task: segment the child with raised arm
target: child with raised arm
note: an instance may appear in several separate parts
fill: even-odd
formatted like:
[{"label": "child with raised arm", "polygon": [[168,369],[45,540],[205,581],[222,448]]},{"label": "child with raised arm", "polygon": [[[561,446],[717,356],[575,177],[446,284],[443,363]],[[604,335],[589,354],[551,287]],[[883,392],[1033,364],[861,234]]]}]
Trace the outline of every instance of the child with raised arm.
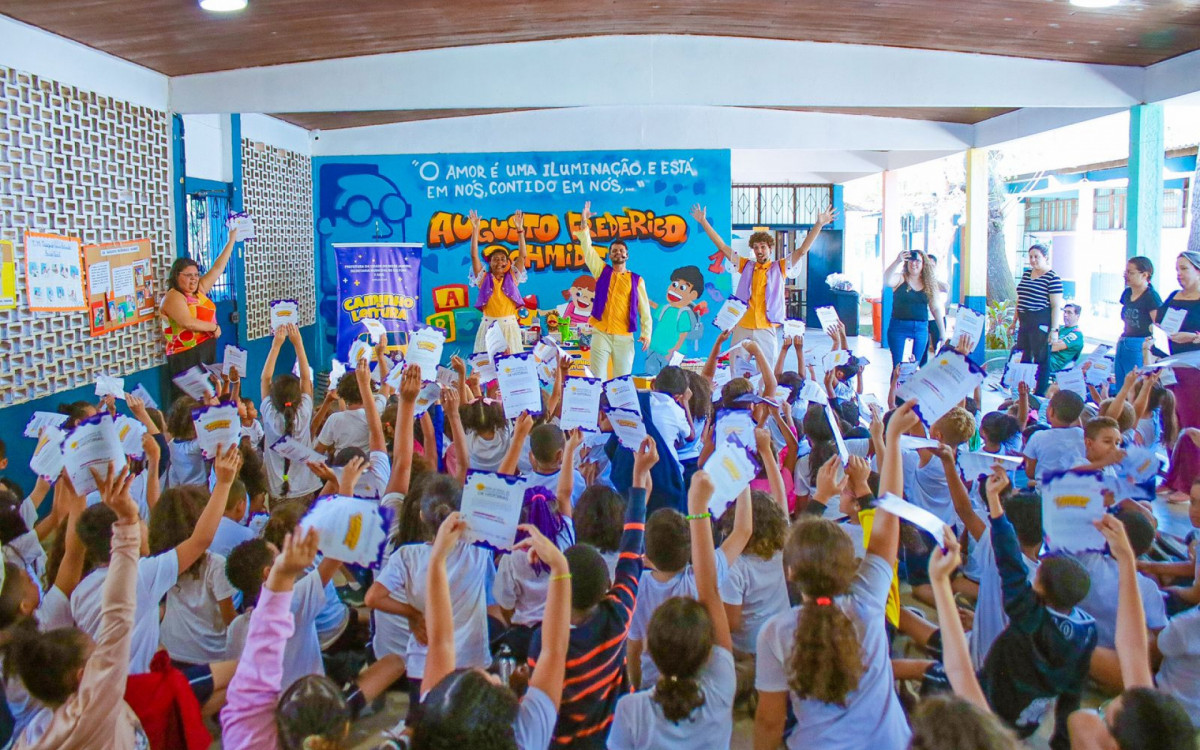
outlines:
[{"label": "child with raised arm", "polygon": [[[277,328],[260,377],[260,386],[263,396],[259,410],[265,435],[265,449],[264,456],[271,496],[278,499],[302,498],[312,494],[321,486],[318,479],[305,465],[295,464],[270,448],[285,435],[307,447],[312,447],[311,425],[313,414],[313,385],[306,353],[300,333],[296,325],[288,324]],[[300,377],[288,373],[274,375],[276,362],[284,341],[290,341],[295,349]]]},{"label": "child with raised arm", "polygon": [[736,679],[729,626],[718,589],[718,556],[715,552],[708,506],[714,487],[709,475],[701,469],[693,475],[688,500],[688,518],[695,596],[675,596],[662,602],[648,622],[648,649],[661,676],[652,689],[624,696],[618,701],[607,748],[614,750],[648,750],[652,748],[672,748],[724,750],[730,746],[732,731],[732,709]]}]

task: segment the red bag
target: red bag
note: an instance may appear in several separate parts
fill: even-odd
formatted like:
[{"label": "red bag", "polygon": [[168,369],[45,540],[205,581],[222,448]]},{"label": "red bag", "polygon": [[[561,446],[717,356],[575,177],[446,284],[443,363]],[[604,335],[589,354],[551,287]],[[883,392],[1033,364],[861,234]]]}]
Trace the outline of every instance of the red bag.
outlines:
[{"label": "red bag", "polygon": [[206,750],[212,745],[212,738],[202,718],[201,707],[184,674],[173,667],[166,650],[161,650],[153,657],[149,674],[129,675],[124,699],[139,718],[152,750]]}]

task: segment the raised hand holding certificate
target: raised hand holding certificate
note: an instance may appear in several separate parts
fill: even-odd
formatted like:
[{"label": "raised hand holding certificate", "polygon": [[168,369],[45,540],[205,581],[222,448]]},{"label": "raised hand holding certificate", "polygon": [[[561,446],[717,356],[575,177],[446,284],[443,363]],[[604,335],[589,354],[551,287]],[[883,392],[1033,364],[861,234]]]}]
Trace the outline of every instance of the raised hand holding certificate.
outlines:
[{"label": "raised hand holding certificate", "polygon": [[959,306],[955,319],[954,338],[955,344],[963,336],[967,336],[969,343],[969,349],[973,350],[979,342],[983,335],[985,324],[985,316],[965,306]]},{"label": "raised hand holding certificate", "polygon": [[406,361],[410,366],[414,365],[420,368],[421,377],[423,381],[428,382],[436,380],[437,374],[437,368],[440,362],[445,340],[445,334],[439,329],[431,327],[424,327],[411,337],[405,355]]},{"label": "raised hand holding certificate", "polygon": [[737,496],[748,487],[755,474],[756,467],[745,448],[736,439],[720,443],[703,466],[713,484],[713,493],[709,500],[709,510],[715,518],[725,512],[729,504],[736,500]]},{"label": "raised hand holding certificate", "polygon": [[197,435],[197,441],[205,457],[211,460],[216,458],[219,448],[226,448],[239,442],[241,435],[241,424],[236,403],[224,403],[213,406],[204,406],[193,410],[192,415]]},{"label": "raised hand holding certificate", "polygon": [[418,417],[422,415],[437,402],[441,395],[441,386],[435,381],[424,383],[414,403],[414,416]]},{"label": "raised hand holding certificate", "polygon": [[840,425],[840,421],[830,404],[826,403],[824,408],[829,425],[834,436],[837,452],[842,466],[848,465],[850,455],[841,432]]},{"label": "raised hand holding certificate", "polygon": [[636,452],[647,435],[641,414],[627,410],[619,409],[611,409],[606,413],[613,431],[622,446]]},{"label": "raised hand holding certificate", "polygon": [[601,389],[600,381],[594,378],[568,377],[564,384],[562,398],[562,408],[560,427],[564,432],[577,427],[587,431],[597,430]]},{"label": "raised hand holding certificate", "polygon": [[1104,491],[1107,487],[1101,472],[1092,472],[1069,470],[1060,474],[1051,474],[1044,483],[1042,489],[1043,525],[1047,546],[1053,551],[1064,551],[1074,553],[1104,549],[1106,541],[1093,524],[1105,514]]},{"label": "raised hand holding certificate", "polygon": [[480,543],[497,550],[511,549],[514,545],[524,497],[525,481],[521,477],[471,470],[467,474],[461,500],[461,511],[467,522],[466,539],[472,543]]},{"label": "raised hand holding certificate", "polygon": [[386,544],[390,519],[385,515],[384,510],[375,501],[340,495],[322,496],[300,522],[302,529],[317,529],[319,536],[319,549],[322,554],[332,559],[372,568],[379,567]]},{"label": "raised hand holding certificate", "polygon": [[931,534],[940,546],[943,540],[945,524],[942,520],[932,513],[900,498],[893,494],[887,493],[877,501],[877,508],[910,522]]},{"label": "raised hand holding certificate", "polygon": [[840,321],[836,311],[832,306],[816,307],[816,314],[823,330],[827,331],[832,327],[836,326]]},{"label": "raised hand holding certificate", "polygon": [[754,431],[755,425],[751,413],[746,410],[723,410],[716,415],[714,441],[718,446],[734,438],[743,446],[755,445]]},{"label": "raised hand holding certificate", "polygon": [[482,351],[472,355],[470,361],[472,372],[478,375],[481,385],[488,383],[496,379],[497,373],[494,362],[490,353],[486,351]]},{"label": "raised hand holding certificate", "polygon": [[638,399],[636,386],[633,381],[632,376],[626,375],[609,380],[604,383],[604,390],[608,398],[608,405],[610,409],[619,409],[632,411],[641,415],[640,403]]},{"label": "raised hand holding certificate", "polygon": [[783,332],[784,336],[789,338],[802,337],[805,335],[806,329],[804,322],[798,320],[786,319],[783,323]]},{"label": "raised hand holding certificate", "polygon": [[748,306],[746,302],[734,296],[729,296],[714,318],[713,323],[719,330],[726,331],[735,327],[745,314],[748,308]]},{"label": "raised hand holding certificate", "polygon": [[325,463],[326,457],[309,446],[291,436],[285,435],[270,446],[271,450],[294,463],[301,465],[311,462],[321,464]]},{"label": "raised hand holding certificate", "polygon": [[916,411],[926,425],[931,425],[974,391],[984,380],[986,373],[977,365],[956,351],[945,351],[932,359],[896,390],[897,397],[905,401],[916,399],[918,403]]},{"label": "raised hand holding certificate", "polygon": [[232,369],[236,368],[239,377],[245,377],[247,374],[248,360],[248,354],[247,350],[231,345],[226,345],[223,352],[223,374],[228,377],[231,373]]},{"label": "raised hand holding certificate", "polygon": [[114,473],[119,472],[126,464],[126,458],[121,446],[111,413],[103,412],[80,422],[67,435],[63,443],[64,466],[77,493],[84,496],[98,488],[89,469],[94,469],[103,477],[111,463]]},{"label": "raised hand holding certificate", "polygon": [[231,212],[227,220],[227,227],[231,230],[236,230],[238,234],[238,241],[244,241],[256,239],[256,231],[253,218],[247,212]]},{"label": "raised hand holding certificate", "polygon": [[501,327],[498,323],[493,323],[487,330],[485,337],[485,347],[488,354],[493,360],[497,357],[505,354],[509,348],[507,340]]},{"label": "raised hand holding certificate", "polygon": [[1103,356],[1102,358],[1092,361],[1087,371],[1084,375],[1086,383],[1090,385],[1099,386],[1109,381],[1113,373],[1113,361]]},{"label": "raised hand holding certificate", "polygon": [[797,397],[811,403],[824,404],[828,404],[828,395],[824,388],[813,379],[806,379]]},{"label": "raised hand holding certificate", "polygon": [[378,344],[382,337],[386,335],[386,328],[378,319],[372,318],[363,318],[361,322],[368,332],[369,337],[372,344]]},{"label": "raised hand holding certificate", "polygon": [[23,434],[25,437],[38,439],[44,427],[59,427],[67,421],[67,415],[54,412],[48,412],[36,411],[25,427]]},{"label": "raised hand holding certificate", "polygon": [[299,312],[297,300],[287,299],[285,300],[278,300],[270,302],[270,326],[273,333],[279,326],[287,324],[294,324],[299,325]]},{"label": "raised hand holding certificate", "polygon": [[528,412],[532,415],[540,415],[542,411],[541,391],[536,373],[536,367],[531,351],[517,354],[500,356],[496,360],[496,367],[499,386],[506,418],[514,419],[524,412]]},{"label": "raised hand holding certificate", "polygon": [[120,399],[125,399],[124,378],[105,375],[101,375],[96,378],[95,387],[96,396],[102,398],[109,396]]},{"label": "raised hand holding certificate", "polygon": [[202,401],[217,394],[208,374],[203,367],[196,366],[174,376],[173,381],[177,387],[196,400]]},{"label": "raised hand holding certificate", "polygon": [[142,439],[146,431],[146,427],[136,420],[130,417],[122,415],[116,418],[114,422],[123,451],[127,456],[137,459],[143,458],[145,454]]},{"label": "raised hand holding certificate", "polygon": [[34,452],[29,465],[30,469],[38,476],[52,482],[60,475],[64,467],[63,445],[67,434],[56,426],[48,425],[42,429]]},{"label": "raised hand holding certificate", "polygon": [[1073,392],[1085,398],[1087,397],[1087,391],[1084,374],[1081,368],[1077,366],[1066,370],[1059,371],[1055,376],[1055,380],[1060,390],[1065,390]]}]

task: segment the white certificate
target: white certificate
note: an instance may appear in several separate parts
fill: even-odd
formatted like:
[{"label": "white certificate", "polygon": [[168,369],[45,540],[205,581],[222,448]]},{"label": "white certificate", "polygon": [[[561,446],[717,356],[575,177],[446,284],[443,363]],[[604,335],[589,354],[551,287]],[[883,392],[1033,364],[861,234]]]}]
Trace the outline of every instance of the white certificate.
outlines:
[{"label": "white certificate", "polygon": [[562,398],[562,412],[559,426],[564,432],[578,427],[586,431],[593,431],[597,430],[601,389],[601,382],[596,378],[567,377],[564,384]]},{"label": "white certificate", "polygon": [[126,465],[126,458],[117,435],[114,421],[110,414],[106,412],[82,421],[66,436],[63,445],[64,466],[77,493],[84,496],[98,489],[89,469],[94,469],[103,477],[111,463],[115,475]]},{"label": "white certificate", "polygon": [[957,462],[964,476],[971,480],[982,474],[991,474],[993,465],[1000,464],[1007,471],[1015,470],[1025,459],[1021,456],[1011,456],[989,453],[983,451],[965,452],[959,454]]},{"label": "white certificate", "polygon": [[823,330],[827,331],[838,324],[840,320],[834,307],[830,306],[816,307],[816,314]]},{"label": "white certificate", "polygon": [[515,419],[523,412],[528,412],[532,415],[540,415],[543,407],[541,393],[531,351],[517,354],[500,356],[496,361],[497,377],[506,418]]},{"label": "white certificate", "polygon": [[238,241],[243,241],[256,239],[256,231],[253,218],[247,213],[243,212],[231,212],[227,222],[227,227],[232,230],[236,229],[238,233]]},{"label": "white certificate", "polygon": [[1158,322],[1158,327],[1162,329],[1168,336],[1179,333],[1186,317],[1187,311],[1181,308],[1172,307],[1167,310],[1161,321]]},{"label": "white certificate", "polygon": [[347,372],[347,368],[345,364],[335,359],[331,359],[331,368],[328,382],[331,388],[336,389],[337,385]]},{"label": "white certificate", "polygon": [[824,405],[828,403],[828,395],[824,388],[814,380],[810,378],[805,380],[803,385],[797,397],[811,403],[815,403]]},{"label": "white certificate", "polygon": [[731,371],[728,367],[720,366],[714,371],[713,380],[714,387],[720,387],[725,385],[732,379],[733,375]]},{"label": "white certificate", "polygon": [[148,391],[142,384],[138,384],[130,393],[143,401],[146,408],[158,408],[158,404]]},{"label": "white certificate", "polygon": [[378,344],[381,339],[386,333],[386,328],[378,319],[372,318],[363,318],[361,322],[368,332],[370,340],[373,345]]},{"label": "white certificate", "polygon": [[1094,362],[1105,358],[1110,349],[1109,345],[1104,344],[1100,344],[1090,353],[1086,360],[1089,362]]},{"label": "white certificate", "polygon": [[1125,458],[1117,467],[1117,473],[1133,484],[1139,484],[1149,481],[1157,476],[1162,466],[1162,461],[1154,451],[1149,448],[1140,446],[1133,446],[1127,449]]},{"label": "white certificate", "polygon": [[719,444],[702,468],[708,473],[713,484],[713,493],[709,500],[708,508],[714,517],[719,517],[747,486],[755,476],[756,468],[745,447],[734,441]]},{"label": "white certificate", "polygon": [[428,382],[436,380],[437,374],[437,368],[440,362],[446,336],[442,330],[432,327],[425,327],[410,337],[405,356],[407,364],[419,367],[422,380]]},{"label": "white certificate", "polygon": [[877,501],[877,508],[910,522],[931,534],[939,546],[943,544],[945,523],[934,514],[902,499],[891,493],[886,493]]},{"label": "white certificate", "polygon": [[713,323],[719,330],[726,331],[731,329],[739,323],[746,313],[748,306],[746,302],[734,296],[730,296],[726,300],[714,318]]},{"label": "white certificate", "polygon": [[1107,358],[1102,358],[1092,362],[1088,370],[1084,375],[1086,383],[1090,385],[1098,386],[1108,382],[1113,373],[1113,361]]},{"label": "white certificate", "polygon": [[204,406],[193,410],[192,415],[197,435],[197,441],[205,457],[211,460],[217,457],[218,451],[237,444],[241,436],[241,425],[236,404],[231,402],[210,406]]},{"label": "white certificate", "polygon": [[641,411],[636,387],[631,376],[627,375],[609,380],[604,383],[604,390],[608,400],[609,409],[619,409],[632,411],[641,416]]},{"label": "white certificate", "polygon": [[414,403],[414,416],[420,417],[440,399],[442,388],[435,380],[424,384],[423,385]]},{"label": "white certificate", "polygon": [[309,446],[291,436],[285,435],[269,447],[281,456],[297,464],[303,465],[309,462],[324,464],[327,458]]},{"label": "white certificate", "polygon": [[348,369],[356,369],[359,359],[365,359],[369,366],[370,362],[374,359],[373,353],[373,349],[369,343],[361,339],[355,339],[350,345],[347,355],[347,363]]},{"label": "white certificate", "polygon": [[64,466],[63,445],[67,433],[55,426],[46,425],[42,431],[28,467],[37,475],[52,482],[61,474]]},{"label": "white certificate", "polygon": [[756,445],[754,434],[755,424],[750,412],[746,410],[722,410],[716,417],[713,439],[715,444],[719,446],[731,439],[736,439],[742,446],[751,447]]},{"label": "white certificate", "polygon": [[806,327],[803,321],[788,319],[783,322],[783,335],[788,338],[803,337],[806,331]]},{"label": "white certificate", "polygon": [[670,356],[668,360],[668,366],[678,366],[682,364],[685,359],[683,353],[679,351],[674,351]]},{"label": "white certificate", "polygon": [[897,365],[897,378],[896,382],[897,386],[905,382],[916,373],[919,366],[917,362],[907,361]]},{"label": "white certificate", "polygon": [[641,414],[636,412],[620,409],[610,409],[607,414],[613,432],[624,447],[636,452],[647,434]]},{"label": "white certificate", "polygon": [[1162,386],[1167,387],[1177,384],[1177,379],[1171,367],[1164,367],[1160,376],[1159,382]]},{"label": "white certificate", "polygon": [[1103,491],[1107,486],[1100,472],[1083,472],[1070,470],[1061,474],[1051,475],[1043,485],[1041,491],[1043,507],[1043,527],[1048,547],[1053,551],[1079,552],[1104,549],[1107,541],[1092,523],[1103,517],[1105,510]]},{"label": "white certificate", "polygon": [[117,431],[118,438],[121,442],[122,449],[127,456],[137,459],[144,457],[145,453],[142,443],[142,439],[146,432],[146,427],[138,421],[128,416],[123,415],[116,418],[114,424]]},{"label": "white certificate", "polygon": [[823,369],[827,372],[839,366],[847,364],[850,356],[850,352],[846,350],[833,350],[824,354],[821,361]]},{"label": "white certificate", "polygon": [[558,348],[553,346],[540,357],[535,352],[534,357],[536,361],[536,369],[540,382],[547,385],[552,385],[555,381],[557,377],[558,363],[558,359],[560,355]]},{"label": "white certificate", "polygon": [[436,382],[444,388],[456,389],[458,385],[458,373],[451,368],[443,366],[439,366],[437,370],[437,375]]},{"label": "white certificate", "polygon": [[177,387],[193,398],[200,401],[215,395],[216,393],[208,373],[201,366],[195,366],[173,377],[173,381]]},{"label": "white certificate", "polygon": [[489,352],[483,351],[472,355],[470,362],[472,372],[478,375],[481,385],[488,383],[496,379],[497,373],[493,360]]},{"label": "white certificate", "polygon": [[965,306],[959,306],[955,319],[954,340],[955,345],[961,336],[967,336],[969,341],[969,349],[975,349],[983,335],[986,321],[985,316]]},{"label": "white certificate", "polygon": [[229,376],[233,368],[236,368],[239,377],[245,377],[247,374],[248,360],[248,354],[247,350],[231,345],[226,345],[223,352],[223,374]]},{"label": "white certificate", "polygon": [[1066,370],[1062,370],[1056,373],[1055,379],[1060,390],[1067,390],[1078,394],[1086,399],[1087,395],[1087,391],[1084,374],[1081,368],[1077,366]]},{"label": "white certificate", "polygon": [[28,438],[38,439],[44,427],[59,427],[67,421],[67,416],[61,413],[36,411],[27,424],[24,430],[23,435]]},{"label": "white certificate", "polygon": [[1008,387],[1016,389],[1021,382],[1027,384],[1031,392],[1036,389],[1037,375],[1037,363],[1031,363],[1017,362],[1015,363],[1010,363],[1006,371],[1006,378],[1005,383]]},{"label": "white certificate", "polygon": [[939,441],[930,438],[926,438],[905,434],[900,437],[900,449],[905,450],[936,449],[940,445]]},{"label": "white certificate", "polygon": [[948,350],[934,357],[903,384],[896,389],[896,394],[905,401],[917,399],[916,409],[925,424],[930,425],[957,405],[984,381],[985,375],[984,371],[958,352]]},{"label": "white certificate", "polygon": [[116,398],[124,399],[125,395],[124,384],[123,378],[105,375],[101,375],[96,378],[95,388],[96,396],[102,398],[110,395]]},{"label": "white certificate", "polygon": [[461,498],[461,511],[467,522],[466,539],[472,543],[481,543],[498,550],[511,549],[514,545],[523,502],[526,483],[522,477],[471,470],[467,474]]},{"label": "white certificate", "polygon": [[317,529],[319,536],[319,551],[328,558],[371,568],[379,568],[386,544],[389,524],[377,502],[343,495],[322,496],[300,522],[302,529]]},{"label": "white certificate", "polygon": [[831,405],[826,402],[825,409],[826,417],[834,436],[838,455],[843,466],[848,463],[850,455],[843,438],[840,427],[840,422]]},{"label": "white certificate", "polygon": [[743,352],[739,352],[739,356],[732,358],[731,376],[736,377],[749,378],[758,373],[758,369],[757,362]]},{"label": "white certificate", "polygon": [[485,335],[485,347],[487,352],[493,360],[497,357],[503,355],[508,351],[509,347],[507,340],[501,327],[498,323],[492,323]]},{"label": "white certificate", "polygon": [[273,333],[279,326],[287,324],[294,324],[299,325],[299,312],[297,300],[288,299],[273,301],[270,304],[270,326]]}]

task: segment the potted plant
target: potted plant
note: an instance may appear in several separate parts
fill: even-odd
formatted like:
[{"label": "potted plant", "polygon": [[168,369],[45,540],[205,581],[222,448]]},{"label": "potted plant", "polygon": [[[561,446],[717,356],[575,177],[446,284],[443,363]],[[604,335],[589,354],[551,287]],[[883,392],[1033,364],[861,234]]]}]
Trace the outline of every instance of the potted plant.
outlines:
[{"label": "potted plant", "polygon": [[1010,352],[1015,342],[1015,336],[1009,331],[1016,317],[1016,304],[1012,299],[988,303],[986,314],[985,353],[985,367],[990,372],[991,368],[986,366],[996,360],[1003,362],[1007,361]]}]

